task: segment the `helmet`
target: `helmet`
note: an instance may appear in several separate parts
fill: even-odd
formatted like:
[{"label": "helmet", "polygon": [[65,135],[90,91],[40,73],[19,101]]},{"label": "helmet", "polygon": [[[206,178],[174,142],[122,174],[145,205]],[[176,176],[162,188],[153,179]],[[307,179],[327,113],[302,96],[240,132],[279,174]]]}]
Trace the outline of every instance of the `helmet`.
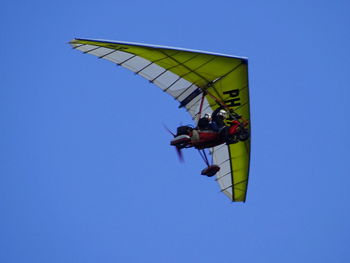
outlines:
[{"label": "helmet", "polygon": [[223,117],[221,118],[226,119],[228,114],[227,113],[225,110],[221,109],[218,113],[217,115]]}]

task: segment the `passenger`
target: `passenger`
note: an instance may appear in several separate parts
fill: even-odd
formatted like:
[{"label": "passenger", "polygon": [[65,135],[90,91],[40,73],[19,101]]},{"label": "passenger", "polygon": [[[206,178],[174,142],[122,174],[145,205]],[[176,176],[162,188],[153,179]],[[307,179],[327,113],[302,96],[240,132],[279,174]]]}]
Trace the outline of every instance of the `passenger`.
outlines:
[{"label": "passenger", "polygon": [[212,130],[211,123],[211,119],[209,115],[207,114],[205,114],[204,117],[200,118],[198,122],[197,127],[200,130]]}]

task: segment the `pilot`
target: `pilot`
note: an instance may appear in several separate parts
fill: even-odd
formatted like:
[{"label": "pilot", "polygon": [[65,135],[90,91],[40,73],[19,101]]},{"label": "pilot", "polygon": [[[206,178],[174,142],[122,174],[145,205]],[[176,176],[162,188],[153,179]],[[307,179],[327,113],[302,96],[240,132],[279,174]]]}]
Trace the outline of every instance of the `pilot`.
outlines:
[{"label": "pilot", "polygon": [[225,120],[227,119],[228,115],[226,111],[227,110],[222,109],[222,107],[218,107],[212,114],[212,118],[211,116],[212,122],[212,126],[213,130],[220,131],[225,127],[226,127]]}]

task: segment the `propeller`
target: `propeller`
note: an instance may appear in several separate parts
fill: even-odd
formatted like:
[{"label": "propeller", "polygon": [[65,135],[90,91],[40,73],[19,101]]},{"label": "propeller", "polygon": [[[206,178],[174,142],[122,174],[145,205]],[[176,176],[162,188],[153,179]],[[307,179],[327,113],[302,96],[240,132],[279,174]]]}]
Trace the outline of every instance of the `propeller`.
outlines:
[{"label": "propeller", "polygon": [[[175,145],[177,155],[179,159],[180,162],[184,162],[184,158],[182,153],[181,148],[180,148],[176,146]],[[164,123],[163,126],[167,132],[169,132],[173,137],[177,137],[176,136]]]},{"label": "propeller", "polygon": [[181,148],[177,147],[176,146],[176,151],[180,162],[184,162],[184,158],[182,153]]},{"label": "propeller", "polygon": [[176,137],[176,136],[164,123],[163,125],[164,129],[168,132],[174,137]]}]

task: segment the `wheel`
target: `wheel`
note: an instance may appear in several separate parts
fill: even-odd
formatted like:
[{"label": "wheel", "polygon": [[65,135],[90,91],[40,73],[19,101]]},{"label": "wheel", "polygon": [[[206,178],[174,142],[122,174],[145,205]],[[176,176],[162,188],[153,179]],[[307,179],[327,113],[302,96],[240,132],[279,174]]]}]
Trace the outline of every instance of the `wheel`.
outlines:
[{"label": "wheel", "polygon": [[214,176],[220,169],[221,168],[217,165],[211,165],[207,167],[201,171],[201,175],[204,175],[210,177]]},{"label": "wheel", "polygon": [[225,141],[226,141],[226,144],[234,144],[238,142],[239,142],[239,137],[238,139],[237,135],[235,135],[227,137]]},{"label": "wheel", "polygon": [[247,141],[245,140],[249,139],[249,131],[246,129],[242,129],[240,133],[238,135],[239,140],[242,141]]}]

